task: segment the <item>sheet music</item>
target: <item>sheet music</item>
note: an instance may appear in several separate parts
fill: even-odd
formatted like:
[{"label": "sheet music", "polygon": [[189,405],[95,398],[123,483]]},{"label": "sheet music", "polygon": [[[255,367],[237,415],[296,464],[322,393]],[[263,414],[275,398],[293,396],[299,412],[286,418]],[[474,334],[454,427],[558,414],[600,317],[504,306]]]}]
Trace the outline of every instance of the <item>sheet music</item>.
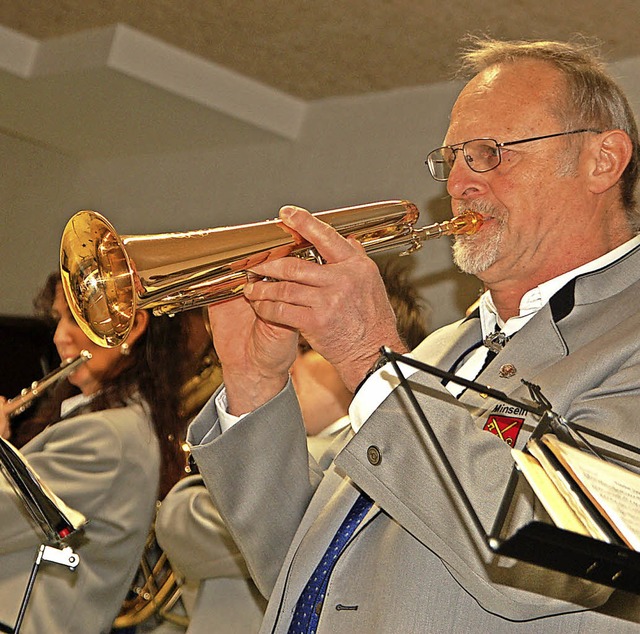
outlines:
[{"label": "sheet music", "polygon": [[593,456],[559,441],[549,434],[549,437],[543,436],[543,441],[552,449],[585,492],[616,531],[631,548],[640,551],[640,476],[634,472],[620,466]]}]

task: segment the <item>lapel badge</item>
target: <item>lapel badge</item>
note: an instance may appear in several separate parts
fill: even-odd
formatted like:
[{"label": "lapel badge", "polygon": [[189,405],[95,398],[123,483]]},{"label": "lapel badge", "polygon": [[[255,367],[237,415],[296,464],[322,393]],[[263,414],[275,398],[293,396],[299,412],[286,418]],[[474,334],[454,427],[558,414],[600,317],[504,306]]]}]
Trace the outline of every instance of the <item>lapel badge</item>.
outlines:
[{"label": "lapel badge", "polygon": [[510,378],[514,377],[517,373],[517,368],[512,364],[508,363],[502,365],[499,370],[499,376],[502,378]]},{"label": "lapel badge", "polygon": [[514,446],[525,419],[524,417],[510,416],[494,412],[489,417],[483,429],[496,435],[512,447]]}]

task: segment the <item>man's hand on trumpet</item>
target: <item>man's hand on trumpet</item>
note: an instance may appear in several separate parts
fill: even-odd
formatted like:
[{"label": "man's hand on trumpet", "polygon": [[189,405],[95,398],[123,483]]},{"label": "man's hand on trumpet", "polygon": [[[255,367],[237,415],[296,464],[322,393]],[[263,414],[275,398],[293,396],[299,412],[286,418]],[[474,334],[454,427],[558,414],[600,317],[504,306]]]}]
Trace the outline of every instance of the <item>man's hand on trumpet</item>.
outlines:
[{"label": "man's hand on trumpet", "polygon": [[[289,206],[281,208],[280,218],[286,226],[313,244],[326,263],[321,264],[291,257],[283,258],[255,267],[254,272],[261,276],[278,280],[252,282],[245,287],[244,293],[262,324],[277,324],[298,330],[316,351],[336,367],[348,388],[354,390],[378,357],[380,346],[386,345],[399,352],[406,352],[406,347],[397,332],[395,316],[387,298],[386,291],[377,266],[366,254],[360,243],[353,239],[347,239],[303,209]],[[252,336],[265,334],[270,330],[264,327],[254,329]],[[294,349],[290,347],[287,357],[292,360]]]},{"label": "man's hand on trumpet", "polygon": [[269,400],[281,391],[288,381],[288,371],[296,357],[298,336],[297,331],[264,321],[257,316],[249,302],[241,296],[230,301],[209,305],[208,311],[216,353],[221,363],[226,390],[229,414],[239,415],[252,411]]}]

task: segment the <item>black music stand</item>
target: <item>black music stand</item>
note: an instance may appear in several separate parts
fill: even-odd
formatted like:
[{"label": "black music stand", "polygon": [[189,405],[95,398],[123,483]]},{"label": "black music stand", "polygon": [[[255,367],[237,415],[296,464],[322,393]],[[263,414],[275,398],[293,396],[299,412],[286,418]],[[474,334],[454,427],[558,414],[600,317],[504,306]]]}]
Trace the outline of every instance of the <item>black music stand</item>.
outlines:
[{"label": "black music stand", "polygon": [[592,448],[585,436],[590,435],[615,446],[640,455],[640,449],[584,427],[570,423],[552,411],[550,403],[543,397],[538,387],[523,381],[536,401],[521,401],[510,398],[502,392],[476,382],[467,380],[432,366],[382,348],[381,353],[392,365],[414,409],[424,426],[435,450],[478,534],[492,552],[618,589],[640,594],[640,553],[621,543],[609,543],[559,528],[554,525],[538,521],[529,522],[507,538],[500,537],[520,474],[515,464],[509,478],[491,532],[487,533],[461,483],[397,362],[419,369],[437,377],[455,382],[470,389],[524,409],[540,416],[540,421],[532,434],[533,439],[549,431],[588,450]]},{"label": "black music stand", "polygon": [[19,452],[6,440],[0,437],[0,469],[12,486],[16,494],[21,500],[30,516],[42,531],[44,539],[37,551],[15,623],[13,627],[0,624],[0,631],[12,634],[19,634],[39,568],[42,562],[50,562],[66,566],[71,570],[75,570],[80,561],[79,557],[65,541],[81,529],[86,520],[80,514],[65,507],[64,503],[49,492]]}]

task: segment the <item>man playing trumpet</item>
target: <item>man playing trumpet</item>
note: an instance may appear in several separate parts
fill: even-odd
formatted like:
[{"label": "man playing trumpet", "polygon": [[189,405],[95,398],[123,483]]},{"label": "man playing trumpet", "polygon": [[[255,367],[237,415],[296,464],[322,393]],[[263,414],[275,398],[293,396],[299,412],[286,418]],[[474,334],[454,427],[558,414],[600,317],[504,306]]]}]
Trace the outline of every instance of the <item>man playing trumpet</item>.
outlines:
[{"label": "man playing trumpet", "polygon": [[[209,308],[213,334],[222,363],[225,387],[190,426],[193,454],[217,507],[228,524],[261,593],[270,599],[262,632],[445,632],[637,631],[637,602],[612,589],[491,553],[475,533],[457,496],[453,493],[420,423],[388,366],[368,376],[383,345],[406,353],[375,266],[355,241],[343,238],[299,208],[285,207],[279,215],[286,225],[315,245],[325,265],[286,258],[255,268],[258,274],[277,281],[259,281],[245,287],[245,298]],[[454,257],[461,270],[476,275],[486,287],[478,312],[427,337],[412,353],[418,359],[494,387],[522,400],[527,394],[520,377],[539,384],[559,415],[635,445],[640,445],[636,416],[640,400],[640,239],[635,235],[638,219],[633,192],[637,177],[638,137],[635,121],[624,95],[590,51],[564,43],[479,41],[464,58],[471,77],[454,105],[443,146],[432,151],[427,160],[433,178],[446,182],[454,216],[468,209],[481,213],[485,223],[476,235],[455,238]],[[500,416],[501,403],[417,372],[410,378],[420,403],[485,527],[494,520],[513,462],[509,445],[487,427]],[[295,357],[297,331],[338,369],[345,384],[356,394],[350,409],[353,437],[326,471],[307,456],[304,429],[287,373]],[[510,519],[510,529],[545,515],[530,494],[523,491]],[[538,420],[524,411],[509,436],[514,446],[522,447]],[[493,353],[483,342],[498,333],[501,344]]]}]

